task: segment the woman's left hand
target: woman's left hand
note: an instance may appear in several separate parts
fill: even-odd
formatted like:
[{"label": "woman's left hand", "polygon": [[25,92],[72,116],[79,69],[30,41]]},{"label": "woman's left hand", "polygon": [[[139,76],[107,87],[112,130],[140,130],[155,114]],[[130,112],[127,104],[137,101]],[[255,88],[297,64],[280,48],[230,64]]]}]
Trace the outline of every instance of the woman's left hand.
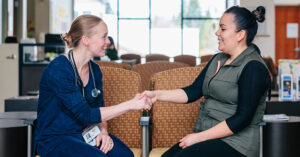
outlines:
[{"label": "woman's left hand", "polygon": [[113,140],[112,140],[107,131],[101,131],[101,132],[96,138],[96,143],[97,147],[99,146],[101,141],[102,141],[102,143],[100,149],[102,151],[106,154],[113,148],[114,144]]},{"label": "woman's left hand", "polygon": [[196,143],[201,142],[206,140],[201,138],[199,133],[191,133],[193,134],[189,134],[180,140],[180,142],[179,146],[183,149],[185,149],[185,148],[190,146]]}]

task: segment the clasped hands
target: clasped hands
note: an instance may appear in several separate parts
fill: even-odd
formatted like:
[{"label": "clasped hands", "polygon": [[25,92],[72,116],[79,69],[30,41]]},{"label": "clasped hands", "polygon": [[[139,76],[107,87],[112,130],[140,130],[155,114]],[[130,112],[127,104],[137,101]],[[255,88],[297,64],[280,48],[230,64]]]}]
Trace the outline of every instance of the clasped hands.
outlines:
[{"label": "clasped hands", "polygon": [[156,100],[156,96],[155,92],[149,91],[144,91],[144,92],[140,94],[136,94],[136,96],[131,100],[133,105],[132,105],[134,110],[144,110],[148,111],[151,110],[152,106],[152,105]]}]

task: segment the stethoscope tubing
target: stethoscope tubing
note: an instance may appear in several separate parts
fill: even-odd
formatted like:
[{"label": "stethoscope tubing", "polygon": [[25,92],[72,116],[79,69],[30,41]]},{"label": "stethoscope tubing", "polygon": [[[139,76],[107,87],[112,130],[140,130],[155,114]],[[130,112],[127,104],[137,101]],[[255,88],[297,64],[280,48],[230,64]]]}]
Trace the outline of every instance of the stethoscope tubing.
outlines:
[{"label": "stethoscope tubing", "polygon": [[[85,94],[83,85],[83,81],[81,79],[77,70],[76,64],[74,59],[73,52],[71,49],[68,54],[69,60],[71,62],[72,68],[74,72],[75,76],[75,83],[77,87],[78,84],[78,80],[82,85],[81,84],[82,92],[82,93],[85,98]],[[90,62],[92,61],[89,61],[88,63],[92,78],[93,82],[94,88],[91,92],[91,94],[93,98],[97,98],[100,94],[102,92],[98,89],[97,89],[95,81],[95,77],[94,76],[92,67]],[[71,57],[70,55],[72,55],[72,59]]]}]

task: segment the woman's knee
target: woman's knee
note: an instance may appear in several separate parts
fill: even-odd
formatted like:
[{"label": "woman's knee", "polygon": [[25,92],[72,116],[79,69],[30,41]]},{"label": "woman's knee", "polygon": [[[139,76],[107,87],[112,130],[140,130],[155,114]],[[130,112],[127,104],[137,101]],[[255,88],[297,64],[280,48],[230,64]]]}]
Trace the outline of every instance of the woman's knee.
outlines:
[{"label": "woman's knee", "polygon": [[107,156],[112,157],[118,156],[119,157],[133,157],[134,155],[132,151],[127,147],[118,146],[114,146],[112,150],[107,153]]},{"label": "woman's knee", "polygon": [[114,136],[115,135],[110,134],[110,136],[112,139],[114,143],[114,146],[111,151],[109,151],[107,155],[110,156],[115,156],[122,157],[120,156],[129,157],[133,157],[134,155],[133,153],[128,146],[121,141],[121,140]]},{"label": "woman's knee", "polygon": [[166,151],[162,156],[163,157],[172,157],[178,152],[182,150],[182,149],[179,145],[179,143],[176,144]]}]

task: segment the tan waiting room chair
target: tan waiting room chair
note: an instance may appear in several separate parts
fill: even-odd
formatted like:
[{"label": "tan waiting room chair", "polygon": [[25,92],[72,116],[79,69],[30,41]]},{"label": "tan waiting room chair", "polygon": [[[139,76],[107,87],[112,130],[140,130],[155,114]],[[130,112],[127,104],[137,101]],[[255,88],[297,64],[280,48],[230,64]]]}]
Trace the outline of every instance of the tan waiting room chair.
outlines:
[{"label": "tan waiting room chair", "polygon": [[169,56],[168,56],[161,54],[149,54],[144,58],[146,58],[146,62],[159,61],[169,61]]},{"label": "tan waiting room chair", "polygon": [[143,64],[134,65],[132,68],[132,70],[140,74],[141,75],[142,83],[142,91],[146,90],[150,90],[150,80],[153,74],[163,71],[176,68],[185,67],[186,67],[190,66],[184,63],[173,62],[163,61],[157,61],[155,62],[151,62]]},{"label": "tan waiting room chair", "polygon": [[272,75],[272,83],[271,87],[272,89],[276,89],[277,87],[276,88],[277,84],[277,77],[278,73],[274,62],[272,58],[270,57],[263,57],[263,59]]},{"label": "tan waiting room chair", "polygon": [[[141,92],[141,79],[139,74],[132,71],[119,68],[109,67],[100,67],[103,75],[103,88],[104,100],[105,106],[110,106],[118,104],[133,98],[136,94]],[[108,121],[108,131],[113,134],[119,138],[127,145],[128,145],[135,155],[135,157],[141,157],[142,153],[142,126],[139,125],[139,121],[141,117],[142,113],[141,111],[130,111],[118,117]]]},{"label": "tan waiting room chair", "polygon": [[200,57],[201,63],[201,64],[204,63],[208,63],[209,61],[213,56],[214,55],[205,55]]},{"label": "tan waiting room chair", "polygon": [[[200,99],[194,102],[187,104],[178,104],[174,103],[157,101],[153,106],[152,111],[152,120],[153,124],[152,129],[152,149],[150,153],[149,157],[159,157],[172,146],[178,142],[182,138],[188,134],[193,133],[194,127],[200,107]],[[165,90],[176,89],[184,87],[192,84],[196,77],[198,76],[202,69],[201,67],[183,67],[185,68],[180,68],[169,70],[154,74],[152,81],[154,85],[154,90]]]},{"label": "tan waiting room chair", "polygon": [[195,66],[196,64],[196,57],[191,55],[179,55],[174,57],[174,62],[180,62],[185,63],[191,66]]},{"label": "tan waiting room chair", "polygon": [[113,67],[120,68],[128,70],[131,70],[131,66],[125,63],[118,63],[111,61],[93,61],[101,67],[105,66],[106,67]]},{"label": "tan waiting room chair", "polygon": [[140,64],[141,62],[141,56],[137,54],[127,53],[129,54],[124,54],[119,57],[123,60],[131,60],[135,59],[135,64]]}]

